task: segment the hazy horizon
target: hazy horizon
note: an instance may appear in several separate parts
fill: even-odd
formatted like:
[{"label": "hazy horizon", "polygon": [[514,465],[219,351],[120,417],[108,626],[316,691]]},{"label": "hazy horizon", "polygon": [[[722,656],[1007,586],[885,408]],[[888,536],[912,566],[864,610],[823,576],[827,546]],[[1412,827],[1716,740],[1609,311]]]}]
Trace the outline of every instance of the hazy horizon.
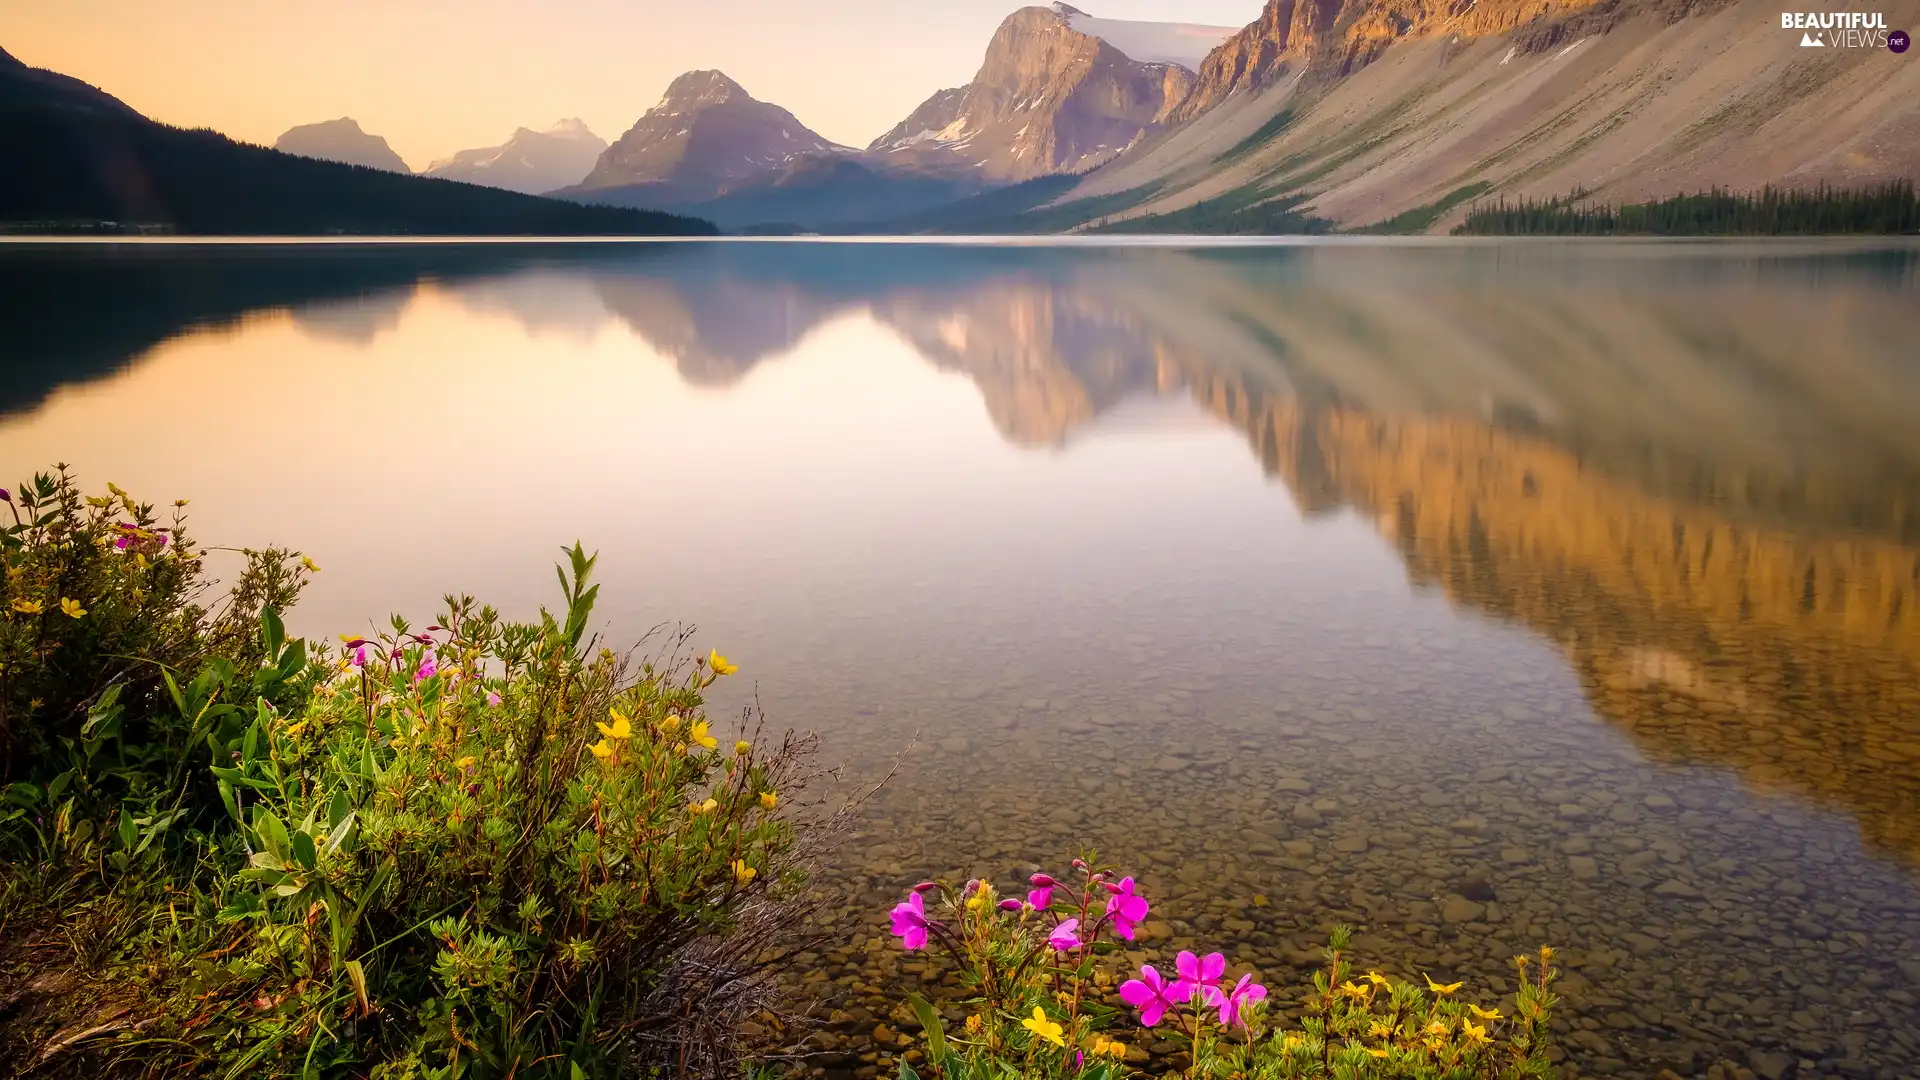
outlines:
[{"label": "hazy horizon", "polygon": [[[387,142],[415,170],[464,149],[499,144],[518,126],[542,131],[560,118],[577,117],[611,143],[656,103],[674,75],[715,67],[831,140],[864,147],[939,89],[963,84],[974,75],[995,26],[1022,4],[1015,0],[971,0],[921,7],[871,0],[779,4],[771,0],[717,0],[703,5],[567,0],[543,7],[497,2],[483,6],[440,0],[351,0],[303,9],[260,9],[241,0],[210,0],[186,9],[162,9],[125,0],[71,0],[14,13],[0,33],[0,45],[21,61],[92,82],[155,120],[186,127],[211,127],[238,139],[269,145],[289,127],[350,116]],[[1104,18],[1243,25],[1256,19],[1264,0],[1090,0],[1073,6]]]}]

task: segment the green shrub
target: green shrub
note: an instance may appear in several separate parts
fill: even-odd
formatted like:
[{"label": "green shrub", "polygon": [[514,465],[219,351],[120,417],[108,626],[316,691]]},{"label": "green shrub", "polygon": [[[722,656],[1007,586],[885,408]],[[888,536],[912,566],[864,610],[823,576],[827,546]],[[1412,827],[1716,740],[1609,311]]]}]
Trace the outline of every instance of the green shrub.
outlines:
[{"label": "green shrub", "polygon": [[814,740],[791,733],[772,739],[752,712],[724,736],[705,713],[705,690],[735,669],[716,653],[695,659],[680,636],[645,658],[602,650],[586,630],[599,589],[588,582],[595,561],[576,545],[561,572],[565,607],[519,624],[461,597],[423,631],[396,617],[386,633],[316,650],[285,633],[279,611],[316,567],[293,551],[248,553],[245,571],[217,610],[197,606],[201,553],[125,494],[84,501],[63,471],[20,493],[21,523],[6,534],[7,601],[53,598],[6,618],[7,700],[23,702],[8,736],[24,749],[0,807],[0,1001],[33,1003],[0,1016],[0,1067],[50,1057],[38,1074],[580,1079],[621,1074],[736,1075],[754,1050],[742,1033],[785,1018],[775,986],[784,931],[801,913],[805,864],[842,820],[833,814],[797,820],[791,805],[807,783]]}]

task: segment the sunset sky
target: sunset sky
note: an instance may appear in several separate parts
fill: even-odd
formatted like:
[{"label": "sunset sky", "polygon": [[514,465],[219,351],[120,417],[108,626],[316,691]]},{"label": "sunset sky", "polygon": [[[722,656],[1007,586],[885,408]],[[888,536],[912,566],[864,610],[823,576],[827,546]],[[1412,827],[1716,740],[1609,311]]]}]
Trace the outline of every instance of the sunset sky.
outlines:
[{"label": "sunset sky", "polygon": [[[96,84],[156,119],[183,126],[209,126],[244,140],[268,143],[292,125],[349,116],[388,141],[415,169],[461,149],[498,144],[517,126],[543,128],[562,117],[577,116],[610,142],[655,103],[673,76],[689,69],[720,68],[758,97],[787,107],[803,122],[834,141],[863,146],[895,124],[933,91],[969,80],[994,29],[1019,0],[686,0],[214,0],[162,4],[147,0],[12,0],[0,22],[0,45],[26,64],[58,70]],[[1100,17],[1243,25],[1258,16],[1263,0],[1084,0],[1074,5]]]}]

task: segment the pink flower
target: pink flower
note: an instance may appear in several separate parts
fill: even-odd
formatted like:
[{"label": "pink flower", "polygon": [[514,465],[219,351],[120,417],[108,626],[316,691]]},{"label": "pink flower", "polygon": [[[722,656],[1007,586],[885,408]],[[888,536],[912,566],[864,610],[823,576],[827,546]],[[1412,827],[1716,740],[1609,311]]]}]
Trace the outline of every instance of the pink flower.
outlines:
[{"label": "pink flower", "polygon": [[925,917],[922,893],[915,891],[909,895],[908,899],[894,908],[891,913],[891,933],[901,938],[904,949],[908,951],[916,951],[926,947],[929,934],[929,922]]},{"label": "pink flower", "polygon": [[1050,906],[1053,886],[1049,884],[1032,890],[1028,893],[1027,902],[1036,910],[1044,911]]},{"label": "pink flower", "polygon": [[1202,1003],[1207,1006],[1217,1005],[1224,996],[1220,988],[1220,983],[1226,968],[1226,961],[1223,954],[1216,952],[1201,959],[1190,951],[1183,950],[1176,956],[1176,969],[1179,980],[1190,985],[1193,991],[1199,995]]},{"label": "pink flower", "polygon": [[1156,1026],[1167,1011],[1189,1000],[1193,986],[1179,979],[1169,983],[1152,965],[1144,965],[1140,970],[1140,978],[1126,981],[1119,989],[1119,995],[1127,1003],[1141,1010],[1141,1024],[1149,1027]]},{"label": "pink flower", "polygon": [[1240,1014],[1242,1009],[1251,1003],[1265,998],[1267,994],[1265,987],[1252,981],[1254,976],[1249,974],[1243,976],[1233,988],[1222,996],[1218,1003],[1221,1024],[1225,1026],[1245,1026]]},{"label": "pink flower", "polygon": [[423,657],[414,677],[415,683],[434,677],[437,673],[437,663],[435,658],[432,654],[428,654]]},{"label": "pink flower", "polygon": [[1108,884],[1104,886],[1111,894],[1105,912],[1113,917],[1114,931],[1118,937],[1131,941],[1134,937],[1134,926],[1145,919],[1150,909],[1149,903],[1135,892],[1135,880],[1131,876],[1123,878],[1118,884]]},{"label": "pink flower", "polygon": [[1064,953],[1083,945],[1076,932],[1079,924],[1078,918],[1069,918],[1057,925],[1049,936],[1048,944],[1058,951]]},{"label": "pink flower", "polygon": [[359,668],[363,668],[367,662],[366,646],[364,642],[356,647],[352,659],[352,666]]},{"label": "pink flower", "polygon": [[500,694],[496,691],[490,691],[487,696],[486,700],[489,707],[498,708],[502,700]]},{"label": "pink flower", "polygon": [[1000,901],[998,905],[998,909],[1004,912],[1017,912],[1021,910],[1022,904],[1019,900],[1008,898]]}]

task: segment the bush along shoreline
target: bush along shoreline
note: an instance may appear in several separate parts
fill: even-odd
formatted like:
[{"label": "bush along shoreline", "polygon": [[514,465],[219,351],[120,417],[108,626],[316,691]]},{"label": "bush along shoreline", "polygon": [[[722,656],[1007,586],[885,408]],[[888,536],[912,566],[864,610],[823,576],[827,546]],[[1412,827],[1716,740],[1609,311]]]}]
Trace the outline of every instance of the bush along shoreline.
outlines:
[{"label": "bush along shoreline", "polygon": [[1126,1062],[1142,1060],[1141,1039],[1166,1039],[1182,1047],[1172,1063],[1187,1080],[1516,1080],[1551,1077],[1548,1025],[1555,1001],[1553,949],[1515,958],[1514,992],[1489,1008],[1466,999],[1460,984],[1358,972],[1349,959],[1351,930],[1336,927],[1312,986],[1299,997],[1297,1023],[1274,1011],[1275,997],[1249,972],[1234,976],[1223,953],[1178,952],[1167,973],[1148,963],[1129,973],[1114,959],[1151,909],[1133,880],[1088,858],[1075,859],[1070,882],[1036,873],[1024,898],[1001,897],[991,884],[975,878],[957,889],[935,881],[921,883],[890,913],[891,931],[908,951],[938,949],[954,967],[967,991],[965,1023],[949,1031],[938,1010],[924,997],[909,998],[923,1038],[901,1061],[899,1079],[965,1080],[1013,1077],[1112,1080],[1132,1074]]},{"label": "bush along shoreline", "polygon": [[204,607],[206,551],[189,540],[179,506],[168,519],[118,489],[86,499],[64,468],[1,495],[13,511],[0,550],[0,1075],[447,1078],[737,1075],[778,1038],[784,1011],[776,985],[791,924],[804,915],[806,870],[840,819],[791,812],[812,774],[812,737],[770,734],[752,714],[724,727],[706,715],[704,691],[737,668],[717,653],[692,657],[678,637],[644,660],[598,648],[587,630],[596,597],[592,558],[576,545],[558,569],[565,603],[531,623],[514,623],[462,596],[422,629],[396,617],[387,630],[322,646],[286,636],[281,616],[319,566],[294,550],[251,551],[223,600]]}]

